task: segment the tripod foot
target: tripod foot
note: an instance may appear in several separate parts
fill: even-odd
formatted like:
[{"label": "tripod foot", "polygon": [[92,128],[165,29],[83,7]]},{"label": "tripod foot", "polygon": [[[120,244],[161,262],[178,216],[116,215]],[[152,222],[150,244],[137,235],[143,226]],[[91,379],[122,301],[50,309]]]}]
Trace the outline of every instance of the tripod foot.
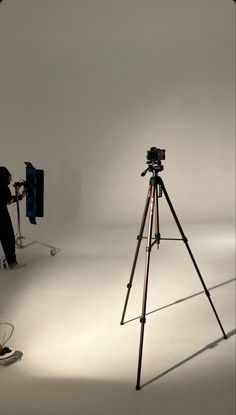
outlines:
[{"label": "tripod foot", "polygon": [[137,385],[135,389],[138,390],[140,390],[140,388],[141,390],[140,385]]},{"label": "tripod foot", "polygon": [[228,339],[228,337],[225,333],[224,338],[224,339]]},{"label": "tripod foot", "polygon": [[124,321],[123,323],[121,320],[120,325],[124,325]]}]

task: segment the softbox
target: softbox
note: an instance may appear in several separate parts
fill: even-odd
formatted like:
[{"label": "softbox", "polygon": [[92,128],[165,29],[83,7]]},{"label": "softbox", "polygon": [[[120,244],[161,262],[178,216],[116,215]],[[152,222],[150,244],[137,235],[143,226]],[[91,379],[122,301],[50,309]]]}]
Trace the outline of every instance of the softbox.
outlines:
[{"label": "softbox", "polygon": [[26,168],[26,185],[27,189],[26,204],[26,216],[28,217],[31,224],[36,224],[36,217],[44,217],[44,171],[36,168],[29,162],[25,162]]}]

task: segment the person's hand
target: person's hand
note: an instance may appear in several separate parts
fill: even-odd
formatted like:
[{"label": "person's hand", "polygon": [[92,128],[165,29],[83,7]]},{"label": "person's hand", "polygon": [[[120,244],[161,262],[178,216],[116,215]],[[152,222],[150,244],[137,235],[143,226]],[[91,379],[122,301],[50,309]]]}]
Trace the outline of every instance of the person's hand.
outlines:
[{"label": "person's hand", "polygon": [[21,194],[22,199],[27,195],[27,191],[24,189]]}]

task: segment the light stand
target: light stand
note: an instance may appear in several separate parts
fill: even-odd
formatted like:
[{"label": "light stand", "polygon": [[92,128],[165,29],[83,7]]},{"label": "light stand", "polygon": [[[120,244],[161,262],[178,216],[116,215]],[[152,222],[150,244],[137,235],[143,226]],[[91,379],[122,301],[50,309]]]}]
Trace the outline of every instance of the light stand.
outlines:
[{"label": "light stand", "polygon": [[[59,249],[53,246],[34,240],[30,238],[26,238],[26,237],[22,235],[21,231],[21,227],[20,206],[20,198],[19,189],[21,185],[21,184],[16,183],[18,184],[14,184],[16,201],[17,207],[17,231],[15,239],[15,243],[17,248],[22,249],[34,244],[39,244],[48,248],[51,256],[55,256],[59,251]],[[29,243],[25,244],[23,244],[23,240],[26,240],[24,239],[29,239],[30,241]]]}]

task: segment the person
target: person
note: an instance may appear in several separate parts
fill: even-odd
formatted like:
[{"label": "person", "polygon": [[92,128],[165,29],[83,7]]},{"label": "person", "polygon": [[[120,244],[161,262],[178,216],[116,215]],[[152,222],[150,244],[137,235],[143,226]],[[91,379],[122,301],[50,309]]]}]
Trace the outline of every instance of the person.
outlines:
[{"label": "person", "polygon": [[[23,267],[25,264],[18,263],[16,259],[15,246],[15,237],[13,228],[9,212],[7,206],[15,202],[16,202],[16,196],[12,196],[9,186],[12,180],[12,176],[8,169],[4,166],[0,166],[0,239],[1,243],[8,265],[9,269],[14,269]],[[26,192],[24,189],[22,193],[23,194],[19,195],[19,200],[22,200],[26,196]]]}]

